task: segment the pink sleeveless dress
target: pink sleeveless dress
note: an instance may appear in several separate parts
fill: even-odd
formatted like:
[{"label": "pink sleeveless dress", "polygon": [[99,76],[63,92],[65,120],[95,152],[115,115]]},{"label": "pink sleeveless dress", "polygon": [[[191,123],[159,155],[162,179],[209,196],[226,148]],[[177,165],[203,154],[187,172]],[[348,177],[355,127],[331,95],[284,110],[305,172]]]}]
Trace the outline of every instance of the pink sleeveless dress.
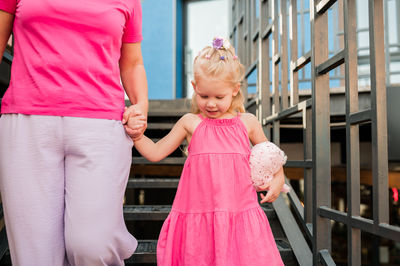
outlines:
[{"label": "pink sleeveless dress", "polygon": [[214,119],[204,118],[195,130],[188,148],[189,154],[185,163],[171,212],[165,221],[160,233],[157,249],[157,264],[161,266],[238,266],[283,265],[282,261],[266,216],[257,201],[257,195],[250,178],[250,169],[249,165],[250,145],[246,129],[238,114],[234,119]]}]

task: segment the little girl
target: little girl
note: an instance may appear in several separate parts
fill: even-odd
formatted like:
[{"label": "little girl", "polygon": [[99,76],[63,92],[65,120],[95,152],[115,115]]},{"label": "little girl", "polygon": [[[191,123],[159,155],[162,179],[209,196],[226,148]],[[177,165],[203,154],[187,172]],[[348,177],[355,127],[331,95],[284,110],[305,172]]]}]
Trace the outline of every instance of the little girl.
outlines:
[{"label": "little girl", "polygon": [[[224,266],[283,265],[282,261],[266,216],[257,201],[257,194],[250,177],[249,159],[250,149],[249,138],[253,145],[267,141],[260,124],[255,116],[244,112],[243,98],[240,86],[244,70],[228,41],[217,37],[213,42],[213,46],[204,48],[194,60],[194,79],[192,83],[194,90],[192,105],[193,112],[185,115],[177,122],[168,135],[156,143],[145,136],[135,142],[136,149],[146,158],[151,161],[160,161],[176,149],[185,138],[189,144],[188,154],[171,211],[164,223],[159,237],[157,249],[157,263],[161,266],[210,266],[215,265]],[[267,195],[261,194],[261,203],[274,201],[279,195],[284,183],[283,169],[280,169],[273,180],[259,190],[268,190]],[[138,117],[132,117],[128,124],[137,122]]]}]

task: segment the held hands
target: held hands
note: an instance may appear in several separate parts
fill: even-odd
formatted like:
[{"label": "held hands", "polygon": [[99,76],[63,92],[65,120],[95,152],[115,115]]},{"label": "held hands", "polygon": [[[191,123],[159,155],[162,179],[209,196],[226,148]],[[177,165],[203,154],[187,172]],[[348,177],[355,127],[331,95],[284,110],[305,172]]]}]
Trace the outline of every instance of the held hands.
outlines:
[{"label": "held hands", "polygon": [[137,141],[142,138],[144,132],[147,127],[147,118],[143,113],[139,105],[131,105],[129,108],[125,107],[125,110],[123,116],[122,122],[126,131],[127,134],[131,137],[133,141]]},{"label": "held hands", "polygon": [[260,203],[271,202],[275,201],[279,196],[284,184],[284,177],[283,168],[282,168],[275,174],[274,178],[270,181],[264,186],[257,187],[256,191],[268,191],[265,195],[262,193],[260,193],[261,199]]}]

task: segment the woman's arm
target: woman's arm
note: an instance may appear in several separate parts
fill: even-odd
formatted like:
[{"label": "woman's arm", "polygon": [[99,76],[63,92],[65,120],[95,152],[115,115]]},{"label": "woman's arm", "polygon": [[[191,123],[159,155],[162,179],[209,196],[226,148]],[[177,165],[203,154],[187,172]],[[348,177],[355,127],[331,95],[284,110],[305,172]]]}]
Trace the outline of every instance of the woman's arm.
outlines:
[{"label": "woman's arm", "polygon": [[[123,119],[123,125],[127,122],[130,116],[135,114],[135,113],[144,115],[147,119],[148,105],[148,92],[147,81],[141,50],[141,43],[123,43],[121,50],[121,57],[119,62],[122,84],[132,105],[124,112]],[[146,127],[144,127],[135,130],[136,136],[139,137],[144,133]]]},{"label": "woman's arm", "polygon": [[187,129],[188,115],[185,115],[177,122],[168,134],[156,143],[155,143],[150,139],[148,137],[144,136],[135,142],[134,145],[141,155],[150,161],[155,162],[159,161],[163,159],[175,150],[182,142],[186,138],[188,130]]},{"label": "woman's arm", "polygon": [[3,54],[12,31],[13,25],[14,15],[11,14],[4,11],[0,10],[0,63],[2,60]]}]

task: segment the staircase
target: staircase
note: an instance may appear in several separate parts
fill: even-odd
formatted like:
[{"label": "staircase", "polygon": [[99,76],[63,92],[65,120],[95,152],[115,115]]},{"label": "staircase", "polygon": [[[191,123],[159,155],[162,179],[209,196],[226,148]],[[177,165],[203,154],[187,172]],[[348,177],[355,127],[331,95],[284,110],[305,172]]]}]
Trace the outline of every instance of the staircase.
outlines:
[{"label": "staircase", "polygon": [[[133,163],[126,193],[126,201],[124,207],[124,213],[127,226],[130,231],[139,241],[139,245],[135,253],[132,257],[125,261],[127,265],[156,265],[156,254],[157,238],[163,222],[169,213],[178,184],[181,171],[185,160],[185,156],[183,152],[185,143],[181,147],[175,151],[168,157],[160,162],[156,163],[149,162],[145,159],[134,149],[133,154]],[[172,101],[151,101],[149,110],[148,127],[146,131],[146,135],[154,140],[157,140],[166,135],[178,119],[185,113],[189,111],[188,104],[185,100],[176,100]],[[262,205],[270,223],[279,250],[282,258],[285,265],[298,265],[297,261],[283,230],[272,204],[267,203]]]},{"label": "staircase", "polygon": [[[134,149],[131,171],[125,195],[124,214],[126,224],[128,229],[138,240],[139,244],[137,249],[133,255],[125,261],[126,265],[145,266],[151,266],[156,265],[156,253],[157,241],[160,230],[164,221],[167,217],[171,208],[185,159],[184,150],[185,143],[183,143],[180,148],[175,151],[168,157],[157,163],[153,163],[148,161],[144,158]],[[189,111],[189,103],[184,100],[175,100],[173,101],[151,101],[149,110],[148,127],[146,131],[146,135],[156,141],[166,135],[178,119],[184,114]],[[277,214],[271,203],[261,205],[267,216],[283,261],[286,266],[299,265],[280,222]],[[3,245],[0,244],[0,250],[1,254],[0,265],[11,265],[10,255],[6,243],[7,243],[4,228],[0,234]],[[0,214],[2,217],[2,212],[0,208]],[[267,261],[265,265],[269,265]]]}]

